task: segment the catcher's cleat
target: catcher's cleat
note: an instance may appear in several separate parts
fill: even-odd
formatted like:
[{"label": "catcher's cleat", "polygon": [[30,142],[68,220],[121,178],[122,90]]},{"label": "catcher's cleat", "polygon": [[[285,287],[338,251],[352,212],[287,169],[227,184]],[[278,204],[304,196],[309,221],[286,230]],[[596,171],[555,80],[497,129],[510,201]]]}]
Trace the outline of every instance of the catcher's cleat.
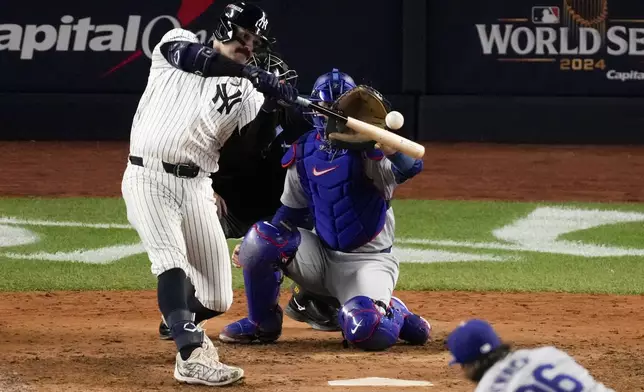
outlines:
[{"label": "catcher's cleat", "polygon": [[159,326],[159,338],[162,340],[173,340],[170,329],[162,318],[162,319]]},{"label": "catcher's cleat", "polygon": [[296,321],[307,323],[315,330],[322,331],[342,331],[337,320],[337,311],[330,306],[323,302],[304,298],[297,299],[298,296],[294,294],[291,298],[286,307],[284,313],[290,318]]},{"label": "catcher's cleat", "polygon": [[281,335],[282,329],[281,327],[283,318],[283,314],[281,308],[277,305],[277,312],[275,315],[275,319],[265,322],[260,326],[256,324],[247,318],[242,319],[226,326],[219,336],[219,340],[225,343],[250,344],[253,343],[272,343],[278,340]]},{"label": "catcher's cleat", "polygon": [[399,338],[411,344],[418,345],[423,345],[430,339],[431,331],[431,325],[422,317],[411,312],[407,307],[399,298],[392,296],[390,303],[391,307],[398,310],[403,314],[404,322],[399,335]]}]

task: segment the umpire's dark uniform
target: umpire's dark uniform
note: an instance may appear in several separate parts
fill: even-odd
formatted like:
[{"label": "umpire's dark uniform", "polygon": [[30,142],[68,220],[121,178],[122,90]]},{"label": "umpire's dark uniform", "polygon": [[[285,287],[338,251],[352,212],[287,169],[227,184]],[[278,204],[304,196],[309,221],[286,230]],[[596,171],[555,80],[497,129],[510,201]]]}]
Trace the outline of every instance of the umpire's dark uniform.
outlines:
[{"label": "umpire's dark uniform", "polygon": [[[260,220],[270,220],[281,204],[280,199],[284,186],[286,171],[281,165],[281,159],[292,143],[305,133],[314,128],[296,109],[279,108],[276,112],[268,113],[261,110],[256,119],[240,132],[235,132],[223,146],[219,160],[220,170],[212,175],[214,191],[222,197],[227,207],[227,214],[220,219],[226,238],[242,238],[253,224]],[[294,320],[308,323],[315,329],[327,331],[338,331],[337,314],[339,304],[336,299],[323,297],[307,292],[294,283],[292,287],[293,295],[285,309],[285,313]],[[313,229],[313,221],[303,228]]]},{"label": "umpire's dark uniform", "polygon": [[294,108],[280,108],[270,114],[261,109],[256,119],[239,132],[234,132],[222,148],[219,163],[219,171],[211,175],[214,191],[222,197],[227,207],[227,215],[221,218],[222,227],[227,238],[239,238],[244,236],[249,228],[256,222],[263,219],[270,220],[281,204],[280,199],[284,186],[286,171],[281,165],[281,158],[294,140],[314,127]]}]

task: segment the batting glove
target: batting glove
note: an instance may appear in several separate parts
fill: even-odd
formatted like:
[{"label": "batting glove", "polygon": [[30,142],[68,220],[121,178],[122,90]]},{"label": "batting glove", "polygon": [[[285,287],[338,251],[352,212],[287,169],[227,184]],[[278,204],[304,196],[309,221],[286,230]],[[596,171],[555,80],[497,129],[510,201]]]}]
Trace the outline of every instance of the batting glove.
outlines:
[{"label": "batting glove", "polygon": [[243,71],[243,76],[251,81],[255,88],[260,92],[278,101],[280,104],[288,106],[294,103],[298,96],[298,91],[290,85],[286,83],[281,83],[278,77],[257,67],[250,66],[246,66]]}]

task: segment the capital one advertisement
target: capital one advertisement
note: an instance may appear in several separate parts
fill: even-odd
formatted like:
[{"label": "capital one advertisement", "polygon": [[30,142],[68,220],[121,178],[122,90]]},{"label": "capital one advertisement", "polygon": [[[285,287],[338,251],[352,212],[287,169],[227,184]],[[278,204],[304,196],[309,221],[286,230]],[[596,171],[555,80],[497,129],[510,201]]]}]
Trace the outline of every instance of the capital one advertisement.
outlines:
[{"label": "capital one advertisement", "polygon": [[[125,0],[97,1],[65,0],[52,2],[38,1],[18,6],[16,2],[0,2],[0,92],[24,92],[139,93],[145,88],[151,52],[164,33],[176,26],[193,31],[204,44],[209,40],[224,8],[231,1],[213,0],[167,0],[144,2],[133,2]],[[302,90],[308,91],[316,76],[335,67],[356,75],[356,79],[371,82],[384,90],[395,91],[400,88],[400,48],[401,32],[372,31],[363,29],[355,24],[338,28],[338,10],[342,9],[342,20],[361,18],[382,24],[401,23],[401,5],[383,0],[356,0],[346,4],[341,0],[320,1],[267,0],[254,2],[267,11],[271,33],[278,41],[277,47],[287,64],[299,73]],[[380,60],[377,75],[365,58],[383,47],[389,48],[390,52]],[[348,45],[352,41],[361,45]]]},{"label": "capital one advertisement", "polygon": [[[513,0],[472,2],[464,0],[433,1],[429,24],[429,90],[441,93],[462,93],[593,96],[633,96],[644,95],[644,2],[629,0],[559,0],[545,1]],[[444,22],[438,16],[444,14],[449,15]]]}]

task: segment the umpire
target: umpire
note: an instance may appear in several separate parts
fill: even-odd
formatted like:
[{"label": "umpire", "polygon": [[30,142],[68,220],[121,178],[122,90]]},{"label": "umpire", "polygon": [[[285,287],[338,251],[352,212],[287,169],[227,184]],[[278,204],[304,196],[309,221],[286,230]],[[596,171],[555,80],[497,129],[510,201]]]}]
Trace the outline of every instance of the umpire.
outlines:
[{"label": "umpire", "polygon": [[[265,104],[255,119],[239,132],[235,132],[226,142],[221,151],[219,162],[219,171],[212,175],[213,187],[220,205],[222,227],[227,238],[242,238],[255,222],[265,219],[269,220],[281,205],[280,199],[283,189],[286,172],[281,166],[280,160],[293,141],[303,134],[310,130],[311,126],[295,108],[288,109],[277,105],[269,112]],[[254,55],[250,61],[251,65],[259,67],[277,75],[284,82],[295,86],[298,77],[297,73],[289,68],[277,54],[269,53]]]}]

